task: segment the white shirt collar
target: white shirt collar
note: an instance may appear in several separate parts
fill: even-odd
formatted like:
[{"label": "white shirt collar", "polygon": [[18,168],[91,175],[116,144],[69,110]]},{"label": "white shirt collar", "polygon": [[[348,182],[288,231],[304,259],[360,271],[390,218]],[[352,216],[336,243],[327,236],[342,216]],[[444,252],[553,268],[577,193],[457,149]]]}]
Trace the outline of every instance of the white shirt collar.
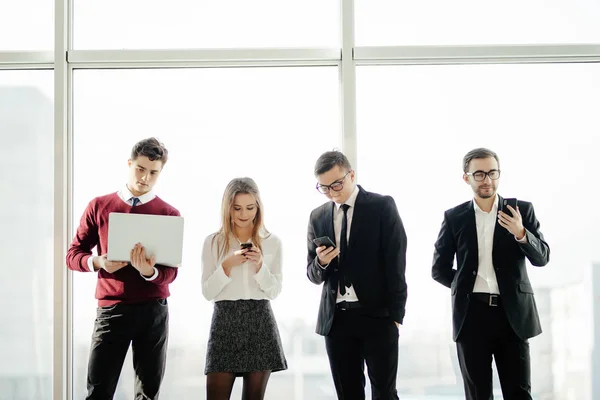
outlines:
[{"label": "white shirt collar", "polygon": [[132,197],[136,197],[140,200],[140,204],[144,204],[149,202],[155,198],[156,194],[152,190],[140,196],[134,196],[126,185],[124,185],[120,191],[118,193],[119,197],[125,202],[129,204]]},{"label": "white shirt collar", "polygon": [[[492,207],[491,212],[497,212],[498,208],[499,200],[499,198],[497,194],[495,194],[495,198],[494,203]],[[478,205],[474,198],[472,201],[473,203],[474,208],[476,212],[481,212],[487,214],[487,212],[483,211]]]},{"label": "white shirt collar", "polygon": [[[342,204],[346,204],[351,207],[354,207],[359,191],[359,189],[358,185],[355,184],[355,188],[354,190],[350,196],[346,201],[346,202]],[[339,210],[341,206],[342,205],[337,203],[333,202],[336,206],[336,210]]]}]

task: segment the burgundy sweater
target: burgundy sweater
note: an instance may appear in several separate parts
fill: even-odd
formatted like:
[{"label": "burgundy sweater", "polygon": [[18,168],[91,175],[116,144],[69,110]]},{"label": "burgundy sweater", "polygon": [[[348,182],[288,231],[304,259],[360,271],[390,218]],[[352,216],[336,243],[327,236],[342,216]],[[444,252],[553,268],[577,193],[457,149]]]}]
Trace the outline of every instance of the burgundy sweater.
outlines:
[{"label": "burgundy sweater", "polygon": [[[88,258],[92,256],[92,249],[97,246],[97,251],[99,255],[107,254],[108,234],[108,216],[112,212],[180,216],[179,211],[158,197],[147,203],[133,207],[124,202],[116,192],[111,194],[95,198],[88,205],[84,212],[75,236],[67,253],[66,260],[68,268],[74,271],[89,272],[88,263]],[[177,269],[156,264],[158,275],[153,281],[146,281],[135,268],[130,264],[112,274],[103,269],[99,269],[96,291],[99,306],[108,306],[118,303],[138,303],[156,299],[167,298],[170,294],[168,285],[177,277]]]}]

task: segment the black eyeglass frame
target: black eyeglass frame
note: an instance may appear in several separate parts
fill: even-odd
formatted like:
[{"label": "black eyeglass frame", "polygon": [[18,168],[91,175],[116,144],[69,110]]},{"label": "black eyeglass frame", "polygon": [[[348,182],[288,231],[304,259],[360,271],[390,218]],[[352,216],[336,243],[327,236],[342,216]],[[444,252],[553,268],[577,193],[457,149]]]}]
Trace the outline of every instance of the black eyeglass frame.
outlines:
[{"label": "black eyeglass frame", "polygon": [[317,183],[316,186],[317,191],[318,191],[322,194],[327,194],[332,190],[336,192],[343,190],[344,186],[344,182],[349,173],[353,170],[349,170],[342,178],[335,181],[329,185],[324,185]]},{"label": "black eyeglass frame", "polygon": [[[500,178],[501,172],[502,171],[495,169],[493,169],[487,172],[480,170],[479,170],[472,172],[467,172],[466,175],[471,176],[472,176],[475,181],[480,182],[484,181],[488,176],[491,180],[496,180]],[[497,172],[497,176],[493,177],[492,174],[496,174]],[[479,179],[476,174],[481,174]]]}]

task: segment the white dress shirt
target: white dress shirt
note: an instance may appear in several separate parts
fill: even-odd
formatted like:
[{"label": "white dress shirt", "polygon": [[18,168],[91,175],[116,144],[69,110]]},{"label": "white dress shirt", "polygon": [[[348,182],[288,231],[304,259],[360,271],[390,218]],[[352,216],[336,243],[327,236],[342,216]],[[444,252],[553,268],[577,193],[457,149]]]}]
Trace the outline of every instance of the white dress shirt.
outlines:
[{"label": "white dress shirt", "polygon": [[[478,271],[473,290],[474,293],[483,293],[500,294],[493,263],[492,255],[494,232],[496,223],[498,216],[498,209],[499,199],[496,194],[491,211],[487,213],[480,209],[475,200],[473,198],[473,203],[476,220],[478,247]],[[515,240],[520,243],[527,243],[527,236],[526,234],[520,239],[514,236]]]},{"label": "white dress shirt", "polygon": [[478,270],[473,290],[475,292],[498,294],[500,293],[494,268],[492,256],[494,232],[497,220],[497,216],[499,199],[496,194],[492,208],[490,212],[484,212],[473,199],[473,203],[475,214],[477,235],[478,249]]},{"label": "white dress shirt", "polygon": [[222,265],[223,261],[232,255],[235,251],[240,250],[240,242],[234,237],[230,237],[230,248],[227,254],[219,258],[218,239],[212,234],[205,239],[202,254],[202,293],[207,300],[221,301],[226,300],[253,300],[274,299],[280,293],[282,285],[282,276],[281,265],[282,255],[280,238],[272,234],[265,237],[261,237],[263,261],[262,266],[259,271],[255,274],[256,265],[251,261],[247,261],[230,269],[230,277],[226,275]]},{"label": "white dress shirt", "polygon": [[[354,190],[348,199],[344,204],[350,206],[347,211],[347,242],[349,245],[351,228],[356,199],[359,193],[359,189],[356,185]],[[341,204],[333,203],[335,204],[334,219],[334,226],[335,240],[338,248],[340,248],[340,242],[342,225],[344,213],[341,208]],[[341,294],[338,286],[338,291],[336,301],[338,303],[343,301],[350,302],[355,302],[359,301],[356,293],[352,285],[345,288],[346,292],[344,295]],[[344,284],[341,281],[340,284]]]},{"label": "white dress shirt", "polygon": [[[131,206],[133,205],[133,198],[135,197],[128,188],[125,184],[117,193],[121,200]],[[136,196],[139,200],[138,206],[149,202],[154,199],[156,195],[153,191],[149,191],[141,196]],[[143,278],[148,281],[151,281],[157,278],[158,274],[158,269],[153,266],[154,272],[153,276],[146,277],[140,273]],[[89,257],[87,263],[88,261],[88,267],[91,272],[95,272],[93,264],[93,257]]]}]

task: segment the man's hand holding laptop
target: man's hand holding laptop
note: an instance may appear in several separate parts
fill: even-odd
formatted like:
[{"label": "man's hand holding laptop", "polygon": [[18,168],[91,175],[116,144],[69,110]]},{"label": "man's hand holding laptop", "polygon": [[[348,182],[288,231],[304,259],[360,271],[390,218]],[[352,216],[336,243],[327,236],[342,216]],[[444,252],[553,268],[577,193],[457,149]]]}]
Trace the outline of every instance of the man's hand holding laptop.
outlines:
[{"label": "man's hand holding laptop", "polygon": [[[131,265],[139,271],[144,276],[149,277],[154,274],[155,257],[154,255],[149,259],[146,258],[145,249],[141,243],[137,243],[131,251],[130,254],[130,259]],[[110,273],[114,273],[129,264],[128,262],[112,261],[108,260],[106,254],[101,256],[95,256],[93,260],[94,269],[96,270],[103,269]]]},{"label": "man's hand holding laptop", "polygon": [[93,259],[94,270],[97,271],[100,269],[105,269],[108,273],[113,273],[119,270],[124,267],[128,264],[127,262],[111,261],[107,260],[107,254],[100,256],[95,256]]},{"label": "man's hand holding laptop", "polygon": [[143,276],[150,277],[154,274],[155,256],[153,254],[150,259],[146,258],[145,248],[143,247],[141,243],[137,243],[131,251],[130,256],[131,263],[133,267],[137,269]]}]

